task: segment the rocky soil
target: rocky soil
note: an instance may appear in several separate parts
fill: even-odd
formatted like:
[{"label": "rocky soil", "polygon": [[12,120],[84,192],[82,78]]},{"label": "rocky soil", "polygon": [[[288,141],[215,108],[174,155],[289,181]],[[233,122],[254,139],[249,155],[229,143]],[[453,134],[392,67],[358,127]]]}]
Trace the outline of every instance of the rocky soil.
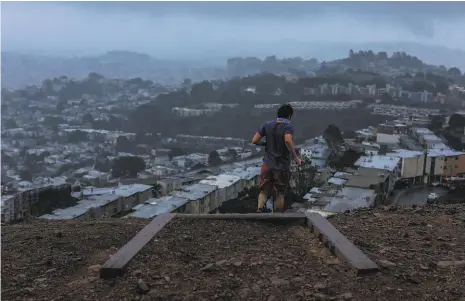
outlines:
[{"label": "rocky soil", "polygon": [[465,300],[465,205],[461,204],[454,205],[430,205],[419,207],[414,206],[406,207],[394,207],[388,206],[373,210],[363,210],[347,214],[338,215],[330,219],[334,225],[368,255],[383,267],[383,271],[375,277],[380,286],[373,286],[373,295],[378,296],[379,300]]},{"label": "rocky soil", "polygon": [[146,225],[148,221],[122,220],[101,220],[97,221],[71,221],[67,222],[57,221],[50,222],[34,221],[14,225],[2,226],[1,241],[1,300],[48,300],[72,300],[67,298],[69,292],[86,290],[90,283],[98,279],[99,264],[106,261],[110,255],[131,239],[136,233]]},{"label": "rocky soil", "polygon": [[84,300],[112,301],[153,300],[260,300],[271,301],[328,300],[393,301],[454,300],[465,301],[465,205],[432,205],[406,208],[387,207],[338,215],[329,220],[382,267],[379,273],[358,278],[345,263],[335,258],[305,227],[276,225],[260,222],[174,219],[131,262],[124,276],[113,280],[98,279],[99,268],[110,256],[148,222],[120,219],[120,220],[84,222],[33,223],[2,227],[2,300],[61,300],[65,301]]},{"label": "rocky soil", "polygon": [[296,226],[281,226],[260,222],[197,220],[173,220],[131,263],[125,276],[115,280],[95,282],[92,289],[95,292],[86,294],[87,300],[250,300],[326,300],[327,295],[336,300],[350,300],[353,296],[344,283],[345,279],[351,279],[352,271],[331,254],[310,232],[308,228]]}]

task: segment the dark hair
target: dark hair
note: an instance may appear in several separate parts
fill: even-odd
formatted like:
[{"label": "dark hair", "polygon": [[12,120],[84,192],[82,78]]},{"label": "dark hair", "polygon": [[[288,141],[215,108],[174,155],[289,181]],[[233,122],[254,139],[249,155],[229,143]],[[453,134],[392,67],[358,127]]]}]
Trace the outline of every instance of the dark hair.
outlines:
[{"label": "dark hair", "polygon": [[277,117],[280,118],[288,118],[288,117],[293,115],[293,109],[291,105],[289,104],[284,104],[278,109],[277,113]]}]

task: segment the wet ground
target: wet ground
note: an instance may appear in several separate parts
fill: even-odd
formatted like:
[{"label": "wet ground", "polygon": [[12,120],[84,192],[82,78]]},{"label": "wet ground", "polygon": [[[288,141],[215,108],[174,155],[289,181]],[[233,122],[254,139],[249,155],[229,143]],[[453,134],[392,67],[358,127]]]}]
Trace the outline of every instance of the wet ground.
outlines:
[{"label": "wet ground", "polygon": [[400,206],[407,205],[413,205],[411,204],[420,205],[425,204],[427,200],[428,195],[431,193],[436,193],[440,197],[445,195],[449,192],[447,189],[439,187],[420,187],[416,188],[412,188],[402,193],[398,200],[396,204]]}]

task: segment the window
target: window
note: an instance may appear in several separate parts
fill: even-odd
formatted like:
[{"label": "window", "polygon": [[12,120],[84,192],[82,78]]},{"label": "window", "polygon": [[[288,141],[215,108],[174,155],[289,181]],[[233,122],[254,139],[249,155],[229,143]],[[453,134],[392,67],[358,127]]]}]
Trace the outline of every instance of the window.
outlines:
[{"label": "window", "polygon": [[459,157],[457,156],[456,155],[455,160],[459,160]]}]

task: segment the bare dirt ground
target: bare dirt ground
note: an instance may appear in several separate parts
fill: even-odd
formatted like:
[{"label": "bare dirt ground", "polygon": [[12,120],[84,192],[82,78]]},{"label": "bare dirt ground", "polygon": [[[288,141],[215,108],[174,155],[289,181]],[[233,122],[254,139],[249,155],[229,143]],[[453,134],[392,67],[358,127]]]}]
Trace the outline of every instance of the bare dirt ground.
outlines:
[{"label": "bare dirt ground", "polygon": [[97,280],[99,264],[105,261],[148,223],[147,221],[124,220],[108,220],[93,221],[71,221],[67,222],[57,221],[50,222],[34,221],[14,225],[2,226],[1,244],[1,261],[2,265],[1,276],[1,300],[66,300],[68,292],[84,290],[91,282]]},{"label": "bare dirt ground", "polygon": [[383,285],[374,289],[373,294],[381,300],[465,300],[465,205],[455,205],[428,205],[420,207],[413,206],[405,207],[385,207],[373,210],[365,210],[336,216],[330,220],[338,229],[368,255],[383,267],[383,271],[376,276],[376,281]]},{"label": "bare dirt ground", "polygon": [[379,273],[358,278],[347,264],[336,259],[305,227],[276,225],[260,222],[174,219],[142,250],[130,264],[124,276],[111,280],[98,279],[99,268],[113,253],[134,235],[146,222],[120,220],[99,222],[35,223],[4,227],[2,232],[2,300],[45,300],[49,301],[100,300],[124,301],[139,300],[260,300],[271,301],[330,300],[390,301],[451,300],[465,301],[465,209],[463,205],[438,205],[419,208],[385,208],[355,212],[334,217],[330,221],[382,267]]},{"label": "bare dirt ground", "polygon": [[314,294],[326,296],[322,293],[326,291],[334,295],[334,300],[347,297],[349,292],[345,288],[342,282],[327,283],[327,279],[334,277],[352,274],[351,270],[332,255],[311,233],[308,227],[275,225],[262,222],[200,220],[179,220],[175,219],[162,230],[151,243],[144,248],[131,263],[126,275],[116,280],[95,282],[93,289],[96,293],[87,295],[88,300],[249,300],[310,300]]}]

